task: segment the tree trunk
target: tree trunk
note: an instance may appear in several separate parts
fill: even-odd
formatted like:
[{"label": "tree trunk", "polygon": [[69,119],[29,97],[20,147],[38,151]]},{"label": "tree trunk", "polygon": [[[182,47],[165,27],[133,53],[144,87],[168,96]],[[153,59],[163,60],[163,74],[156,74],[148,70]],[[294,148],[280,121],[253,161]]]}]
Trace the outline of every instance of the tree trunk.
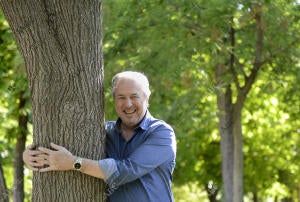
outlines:
[{"label": "tree trunk", "polygon": [[222,165],[222,175],[224,184],[225,198],[226,202],[243,202],[243,148],[242,133],[241,118],[242,102],[232,103],[232,94],[230,85],[225,84],[222,80],[222,76],[224,79],[224,66],[220,65],[221,66],[217,67],[215,72],[218,85],[221,88],[217,96],[217,100],[219,112],[219,129],[221,136],[221,143]]},{"label": "tree trunk", "polygon": [[0,201],[7,202],[9,202],[8,191],[6,185],[4,174],[1,163],[0,164]]},{"label": "tree trunk", "polygon": [[[101,34],[101,0],[78,1],[30,0],[26,1],[8,0],[1,0],[0,4],[13,32],[22,55],[23,55],[30,86],[33,118],[33,138],[36,145],[48,147],[51,142],[64,146],[75,155],[92,159],[100,159],[104,157],[104,144],[105,140],[104,119],[103,72]],[[104,193],[104,184],[101,180],[76,172],[63,172],[34,173],[32,201],[103,201],[107,198]]]},{"label": "tree trunk", "polygon": [[26,138],[26,134],[22,134],[22,137],[17,138],[17,142],[15,147],[14,160],[14,176],[13,195],[13,201],[16,202],[20,202],[24,201],[24,179],[23,166],[24,164],[22,158],[22,154],[25,148]]},{"label": "tree trunk", "polygon": [[224,185],[225,198],[226,202],[243,202],[243,151],[242,128],[241,114],[243,105],[245,100],[245,96],[242,91],[238,91],[239,94],[235,103],[233,103],[232,87],[231,81],[228,80],[228,74],[234,74],[234,61],[235,33],[234,27],[230,26],[229,29],[231,52],[229,55],[229,62],[224,62],[224,64],[217,64],[215,70],[215,76],[217,84],[217,103],[219,111],[219,129],[221,136],[222,171],[222,174]]},{"label": "tree trunk", "polygon": [[234,143],[233,132],[232,101],[232,94],[230,86],[225,84],[222,78],[224,73],[224,69],[225,69],[223,65],[219,64],[215,70],[215,77],[217,81],[217,86],[220,88],[217,94],[217,101],[219,112],[219,129],[221,136],[221,143],[222,167],[222,176],[224,185],[225,199],[226,202],[233,202],[233,176],[234,154]]},{"label": "tree trunk", "polygon": [[16,202],[20,202],[24,201],[24,179],[23,166],[24,164],[22,158],[22,154],[25,148],[27,131],[28,116],[25,112],[24,114],[24,109],[26,102],[26,98],[24,98],[24,91],[21,91],[19,97],[18,119],[18,126],[19,132],[16,145],[15,147],[14,158],[14,175],[13,196],[13,201]]},{"label": "tree trunk", "polygon": [[221,78],[224,77],[224,69],[220,64],[220,67],[216,68],[216,77],[218,85],[222,88],[218,93],[217,100],[219,112],[219,130],[221,134],[221,143],[222,165],[222,173],[224,185],[225,197],[226,202],[243,202],[243,148],[242,133],[241,118],[242,102],[232,103],[232,94],[230,85],[225,85]]},{"label": "tree trunk", "polygon": [[234,195],[233,202],[242,202],[243,200],[243,172],[244,174],[243,167],[243,143],[241,115],[242,106],[241,108],[242,103],[236,103],[234,104],[233,117],[233,126],[234,146],[234,165],[233,178],[233,182],[234,190],[233,188]]}]

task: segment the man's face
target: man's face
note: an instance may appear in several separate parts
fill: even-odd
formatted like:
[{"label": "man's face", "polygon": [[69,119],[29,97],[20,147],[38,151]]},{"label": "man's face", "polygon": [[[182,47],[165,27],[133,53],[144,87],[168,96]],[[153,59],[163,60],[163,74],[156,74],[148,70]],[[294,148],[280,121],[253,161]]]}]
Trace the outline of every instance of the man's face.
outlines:
[{"label": "man's face", "polygon": [[142,119],[146,112],[148,105],[148,99],[142,89],[138,82],[135,81],[130,79],[124,78],[119,78],[119,79],[114,92],[115,106],[116,111],[119,117],[121,118],[123,126],[124,126],[129,129],[134,129],[137,125]]}]

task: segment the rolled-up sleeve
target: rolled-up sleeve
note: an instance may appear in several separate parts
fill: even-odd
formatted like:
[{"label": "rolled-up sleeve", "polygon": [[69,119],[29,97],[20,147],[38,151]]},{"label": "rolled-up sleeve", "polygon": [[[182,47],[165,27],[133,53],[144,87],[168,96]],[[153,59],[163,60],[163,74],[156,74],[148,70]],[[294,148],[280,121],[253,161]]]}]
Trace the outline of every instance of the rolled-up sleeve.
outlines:
[{"label": "rolled-up sleeve", "polygon": [[105,177],[105,180],[107,180],[111,175],[117,171],[117,168],[115,160],[111,158],[106,158],[108,159],[99,160],[99,166]]},{"label": "rolled-up sleeve", "polygon": [[143,143],[139,146],[125,159],[120,160],[108,159],[100,160],[99,165],[103,172],[106,177],[105,182],[110,186],[117,187],[123,184],[133,181],[150,172],[161,165],[168,161],[172,162],[176,154],[176,150],[175,135],[173,129],[164,125],[160,125],[149,131],[147,137]]}]

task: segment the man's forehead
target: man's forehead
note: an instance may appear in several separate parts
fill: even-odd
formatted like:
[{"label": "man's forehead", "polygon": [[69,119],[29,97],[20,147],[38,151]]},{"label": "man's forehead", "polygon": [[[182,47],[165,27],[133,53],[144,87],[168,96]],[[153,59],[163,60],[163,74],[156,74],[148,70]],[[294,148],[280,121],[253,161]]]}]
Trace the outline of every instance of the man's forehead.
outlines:
[{"label": "man's forehead", "polygon": [[122,77],[120,78],[119,78],[117,83],[116,84],[114,94],[116,96],[129,96],[136,95],[141,96],[144,94],[145,90],[143,89],[144,85],[140,80],[130,78]]},{"label": "man's forehead", "polygon": [[128,83],[125,83],[119,82],[116,87],[115,92],[117,94],[125,94],[123,93],[130,94],[138,94],[142,92],[142,90],[141,86],[138,85],[133,83],[132,84]]},{"label": "man's forehead", "polygon": [[143,91],[141,89],[135,88],[128,88],[118,87],[120,88],[116,88],[115,94],[118,95],[122,95],[126,94],[133,95],[138,95],[142,93]]}]

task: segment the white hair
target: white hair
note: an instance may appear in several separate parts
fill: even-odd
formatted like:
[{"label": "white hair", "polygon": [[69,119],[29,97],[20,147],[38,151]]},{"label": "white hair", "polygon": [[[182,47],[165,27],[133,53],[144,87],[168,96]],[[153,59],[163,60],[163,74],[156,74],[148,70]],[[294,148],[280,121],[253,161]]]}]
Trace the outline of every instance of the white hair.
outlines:
[{"label": "white hair", "polygon": [[147,97],[148,98],[150,97],[151,93],[150,89],[149,84],[148,78],[142,73],[134,71],[126,71],[118,73],[112,78],[112,94],[114,98],[115,89],[117,84],[119,80],[119,78],[125,78],[133,80],[139,83],[140,84],[143,91]]}]

